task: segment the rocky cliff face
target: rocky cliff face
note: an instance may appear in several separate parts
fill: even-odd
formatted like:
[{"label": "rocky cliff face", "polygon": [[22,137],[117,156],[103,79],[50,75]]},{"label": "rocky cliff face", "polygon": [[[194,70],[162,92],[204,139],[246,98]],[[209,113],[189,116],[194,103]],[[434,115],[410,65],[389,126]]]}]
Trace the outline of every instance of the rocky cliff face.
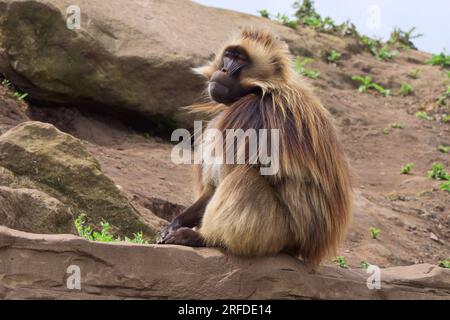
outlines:
[{"label": "rocky cliff face", "polygon": [[[152,1],[119,1],[78,1],[82,20],[81,29],[69,30],[66,26],[66,10],[71,1],[34,1],[0,0],[0,80],[9,79],[13,85],[0,85],[0,225],[32,233],[76,233],[72,220],[84,212],[95,225],[108,220],[114,233],[121,236],[143,231],[148,241],[175,215],[192,202],[189,167],[172,163],[170,157],[172,146],[166,139],[172,128],[179,126],[192,127],[192,117],[184,114],[181,107],[198,100],[203,89],[202,80],[190,73],[190,68],[206,61],[221,45],[231,31],[249,25],[270,29],[287,42],[293,55],[315,59],[308,67],[321,73],[317,79],[306,79],[335,118],[341,140],[349,157],[355,179],[354,218],[347,238],[337,253],[345,258],[351,270],[340,269],[329,259],[317,274],[312,274],[298,261],[285,256],[244,260],[227,256],[213,249],[195,249],[166,246],[141,246],[122,243],[104,244],[89,242],[73,236],[28,234],[3,227],[0,232],[0,297],[5,298],[127,298],[446,298],[449,293],[449,276],[446,270],[437,267],[438,262],[450,257],[450,195],[439,189],[440,182],[426,177],[433,163],[440,162],[449,167],[449,155],[438,150],[439,146],[450,146],[450,125],[442,121],[444,114],[450,114],[448,99],[440,105],[436,102],[448,85],[447,70],[425,64],[430,54],[399,48],[397,56],[387,61],[378,60],[352,37],[340,37],[303,27],[294,30],[262,18],[206,7],[184,0]],[[359,267],[362,260],[382,267],[382,291],[370,291],[366,286],[367,273]],[[352,76],[369,76],[391,92],[389,98],[373,92],[360,93]],[[74,292],[65,288],[66,268],[73,263],[81,266],[83,290]],[[332,49],[343,54],[337,63],[329,63],[328,56]],[[399,93],[403,83],[411,84],[414,92],[406,96]],[[15,90],[29,93],[28,104],[14,96]],[[402,167],[412,161],[415,166],[409,175],[400,174]],[[429,120],[418,119],[413,115],[418,111],[428,112]],[[377,239],[372,239],[370,227],[381,229]],[[50,260],[55,267],[44,270],[41,264]],[[200,276],[208,275],[204,285],[198,286]],[[414,69],[420,70],[420,77],[410,77]]]}]

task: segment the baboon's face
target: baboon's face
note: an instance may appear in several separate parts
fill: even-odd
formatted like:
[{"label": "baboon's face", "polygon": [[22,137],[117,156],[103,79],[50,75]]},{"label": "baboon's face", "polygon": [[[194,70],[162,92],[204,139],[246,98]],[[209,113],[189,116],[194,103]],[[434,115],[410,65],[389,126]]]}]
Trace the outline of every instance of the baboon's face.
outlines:
[{"label": "baboon's face", "polygon": [[241,47],[229,47],[224,52],[221,59],[221,63],[218,70],[215,71],[209,79],[208,90],[210,96],[214,101],[228,105],[238,100],[249,92],[249,90],[242,87],[241,82],[241,74],[244,69],[250,66],[251,62],[247,53]]}]

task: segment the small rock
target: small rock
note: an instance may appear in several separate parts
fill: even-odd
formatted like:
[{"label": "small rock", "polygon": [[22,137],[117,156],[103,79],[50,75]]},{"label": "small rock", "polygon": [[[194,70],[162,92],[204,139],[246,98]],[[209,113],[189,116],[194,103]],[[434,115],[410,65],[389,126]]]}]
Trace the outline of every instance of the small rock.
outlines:
[{"label": "small rock", "polygon": [[440,244],[440,239],[433,233],[431,231],[430,235],[430,239],[436,242],[439,242]]}]

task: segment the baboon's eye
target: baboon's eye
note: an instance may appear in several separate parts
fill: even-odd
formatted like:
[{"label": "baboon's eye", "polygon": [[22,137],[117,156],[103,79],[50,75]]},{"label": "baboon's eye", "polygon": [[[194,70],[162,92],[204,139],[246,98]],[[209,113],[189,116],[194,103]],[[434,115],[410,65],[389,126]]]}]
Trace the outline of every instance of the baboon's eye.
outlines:
[{"label": "baboon's eye", "polygon": [[233,57],[233,56],[232,52],[228,51],[227,51],[224,53],[224,57],[227,58],[232,59]]}]

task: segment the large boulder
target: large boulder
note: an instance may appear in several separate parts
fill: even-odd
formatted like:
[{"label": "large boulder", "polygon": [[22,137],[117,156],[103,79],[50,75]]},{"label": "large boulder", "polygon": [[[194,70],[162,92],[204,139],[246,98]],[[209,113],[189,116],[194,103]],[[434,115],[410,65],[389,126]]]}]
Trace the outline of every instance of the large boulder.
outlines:
[{"label": "large boulder", "polygon": [[[136,232],[142,231],[149,237],[153,238],[156,234],[156,230],[148,226],[126,197],[111,180],[102,173],[99,163],[86,151],[82,141],[60,131],[50,124],[38,122],[26,122],[17,126],[0,136],[0,185],[7,186],[11,188],[26,188],[39,190],[58,200],[70,209],[75,218],[81,214],[86,214],[90,222],[97,224],[102,221],[108,221],[120,235],[130,235]],[[34,212],[27,212],[28,216]],[[22,193],[22,198],[26,195]]]},{"label": "large boulder", "polygon": [[308,29],[294,30],[263,18],[231,11],[206,7],[187,0],[130,0],[125,3],[121,0],[98,1],[80,0],[76,2],[81,11],[81,29],[67,29],[67,9],[75,3],[70,0],[51,1],[47,0],[24,1],[18,0],[0,0],[0,70],[23,90],[30,93],[29,99],[37,103],[81,106],[112,110],[119,110],[146,115],[160,125],[171,127],[175,122],[192,124],[179,108],[190,104],[199,97],[203,87],[203,80],[191,73],[190,68],[206,61],[228,38],[231,31],[237,31],[244,26],[253,26],[270,29],[288,42],[294,54],[318,56],[333,48],[343,52],[348,44],[340,38],[318,33]]},{"label": "large boulder", "polygon": [[[314,273],[298,260],[286,255],[253,259],[245,259],[226,255],[218,250],[206,248],[198,249],[176,246],[136,245],[124,243],[109,244],[92,242],[70,235],[41,235],[24,233],[0,226],[0,299],[125,299],[129,298],[162,299],[365,299],[448,299],[450,292],[450,270],[427,264],[380,269],[380,289],[368,289],[367,282],[370,275],[360,269],[347,270],[336,267],[322,267]],[[67,283],[74,283],[68,277],[72,277],[80,270],[80,289],[68,288]]]},{"label": "large boulder", "polygon": [[63,204],[58,200],[38,190],[20,188],[16,189],[0,186],[0,224],[12,228],[29,232],[49,234],[56,233],[75,233],[75,229],[73,219],[68,207]]}]

